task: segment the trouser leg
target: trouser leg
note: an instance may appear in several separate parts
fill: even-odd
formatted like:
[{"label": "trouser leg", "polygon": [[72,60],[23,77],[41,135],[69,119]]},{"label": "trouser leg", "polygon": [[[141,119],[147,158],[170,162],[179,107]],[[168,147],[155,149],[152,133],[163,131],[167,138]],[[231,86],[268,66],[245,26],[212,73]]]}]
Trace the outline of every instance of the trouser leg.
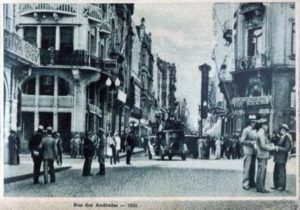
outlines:
[{"label": "trouser leg", "polygon": [[33,164],[34,162],[33,171],[33,175],[34,183],[38,183],[40,172],[41,165],[42,161],[41,157],[33,157]]},{"label": "trouser leg", "polygon": [[267,159],[258,159],[258,166],[256,182],[256,187],[257,191],[260,191],[265,189],[266,170],[267,164]]},{"label": "trouser leg", "polygon": [[255,187],[255,179],[256,163],[256,157],[255,155],[251,155],[250,169],[249,178],[249,183],[250,187]]},{"label": "trouser leg", "polygon": [[243,172],[243,187],[250,187],[250,173],[251,159],[251,155],[245,155],[244,159]]},{"label": "trouser leg", "polygon": [[280,187],[284,189],[286,188],[286,164],[284,163],[278,163],[278,187]]},{"label": "trouser leg", "polygon": [[83,169],[83,171],[82,175],[84,176],[88,175],[88,166],[89,162],[88,164],[88,158],[85,158]]},{"label": "trouser leg", "polygon": [[101,174],[105,174],[105,161],[104,157],[100,157],[99,160],[99,173]]},{"label": "trouser leg", "polygon": [[48,182],[48,167],[49,165],[48,160],[44,160],[43,164],[44,176],[44,184],[47,184]]},{"label": "trouser leg", "polygon": [[56,181],[55,178],[54,164],[54,160],[49,160],[49,165],[50,179],[51,182],[55,182]]},{"label": "trouser leg", "polygon": [[275,163],[273,173],[273,183],[275,188],[278,188],[279,187],[278,182],[278,172],[279,174],[278,169],[278,163]]}]

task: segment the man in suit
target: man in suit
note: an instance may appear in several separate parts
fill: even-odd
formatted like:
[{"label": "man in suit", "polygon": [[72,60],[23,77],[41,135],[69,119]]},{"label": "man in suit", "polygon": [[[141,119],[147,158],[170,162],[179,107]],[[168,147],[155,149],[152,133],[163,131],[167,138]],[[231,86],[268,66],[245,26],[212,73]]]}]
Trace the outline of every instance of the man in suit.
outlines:
[{"label": "man in suit", "polygon": [[95,150],[94,144],[95,138],[95,134],[91,131],[89,131],[87,137],[86,139],[85,137],[83,148],[84,146],[84,149],[83,154],[85,159],[83,169],[82,176],[93,176],[93,174],[91,172],[91,167],[94,154]]},{"label": "man in suit", "polygon": [[57,158],[57,148],[56,141],[52,136],[52,128],[47,126],[46,135],[42,140],[42,151],[43,159],[44,179],[44,184],[48,184],[48,171],[50,174],[50,181],[51,183],[55,182],[54,159],[55,161]]},{"label": "man in suit", "polygon": [[98,157],[99,167],[99,173],[98,171],[97,175],[105,175],[105,152],[106,138],[104,129],[100,128],[99,127],[98,134],[97,152]]},{"label": "man in suit", "polygon": [[44,128],[41,124],[38,128],[37,132],[35,132],[29,140],[29,144],[28,147],[31,153],[31,155],[33,162],[33,176],[34,184],[38,184],[39,182],[39,178],[41,165],[42,161],[41,146],[42,138],[44,137],[44,133],[43,132]]},{"label": "man in suit", "polygon": [[255,171],[256,153],[254,147],[257,138],[256,133],[255,127],[256,125],[255,119],[250,119],[249,124],[246,128],[243,129],[241,139],[240,137],[240,142],[243,146],[244,156],[243,177],[243,189],[248,190],[255,187],[255,183],[254,179],[255,175]]},{"label": "man in suit", "polygon": [[134,127],[132,127],[130,132],[126,138],[126,163],[127,165],[131,165],[130,160],[131,162],[131,158],[135,144],[135,137],[136,139],[134,132]]},{"label": "man in suit", "polygon": [[275,164],[274,168],[273,177],[274,187],[271,188],[280,191],[284,191],[286,187],[286,165],[288,158],[288,154],[291,148],[291,142],[290,135],[288,135],[289,128],[288,125],[284,124],[280,127],[279,131],[281,136],[279,141],[275,148],[275,153],[274,160]]},{"label": "man in suit", "polygon": [[270,151],[276,150],[274,144],[271,144],[267,136],[268,128],[268,123],[267,119],[261,119],[257,121],[259,130],[258,129],[256,144],[257,152],[257,156],[258,166],[256,180],[256,188],[257,192],[264,193],[269,193],[269,191],[265,189],[266,172],[268,159],[270,158]]}]

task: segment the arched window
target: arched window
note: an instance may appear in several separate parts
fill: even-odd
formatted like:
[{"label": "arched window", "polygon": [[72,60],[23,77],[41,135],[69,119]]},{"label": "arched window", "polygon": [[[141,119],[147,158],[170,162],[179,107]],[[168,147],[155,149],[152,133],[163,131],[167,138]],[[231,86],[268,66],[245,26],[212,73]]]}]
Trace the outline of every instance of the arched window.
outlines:
[{"label": "arched window", "polygon": [[32,78],[26,81],[25,82],[22,86],[22,93],[30,95],[35,95],[35,79],[37,78]]},{"label": "arched window", "polygon": [[69,83],[65,80],[61,78],[58,78],[58,95],[61,96],[70,95],[71,93],[70,87]]}]

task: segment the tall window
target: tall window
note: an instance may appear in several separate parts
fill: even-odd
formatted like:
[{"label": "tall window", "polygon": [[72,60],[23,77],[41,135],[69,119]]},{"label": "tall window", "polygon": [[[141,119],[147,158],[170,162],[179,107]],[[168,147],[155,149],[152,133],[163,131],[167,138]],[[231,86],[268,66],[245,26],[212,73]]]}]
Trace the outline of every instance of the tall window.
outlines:
[{"label": "tall window", "polygon": [[72,53],[73,51],[73,27],[61,27],[60,30],[60,51],[64,53]]},{"label": "tall window", "polygon": [[46,49],[47,50],[51,47],[55,47],[55,27],[42,27],[42,49]]},{"label": "tall window", "polygon": [[291,56],[295,56],[295,51],[296,41],[295,37],[296,39],[295,34],[295,22],[293,22],[292,25],[291,41]]},{"label": "tall window", "polygon": [[254,56],[258,54],[261,54],[262,46],[262,28],[256,28],[254,29],[249,29],[248,32],[248,46],[247,55],[250,56]]},{"label": "tall window", "polygon": [[290,106],[292,108],[296,108],[296,94],[295,87],[294,85],[291,91]]},{"label": "tall window", "polygon": [[52,76],[41,76],[40,79],[40,95],[54,95],[54,77]]},{"label": "tall window", "polygon": [[24,40],[35,46],[37,46],[37,28],[35,27],[24,27]]}]

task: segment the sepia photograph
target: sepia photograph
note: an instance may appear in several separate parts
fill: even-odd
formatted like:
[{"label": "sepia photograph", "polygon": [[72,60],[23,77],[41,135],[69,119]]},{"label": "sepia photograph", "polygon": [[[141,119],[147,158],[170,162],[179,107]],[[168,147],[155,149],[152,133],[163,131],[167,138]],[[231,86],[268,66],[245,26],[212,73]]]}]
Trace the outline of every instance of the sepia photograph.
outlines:
[{"label": "sepia photograph", "polygon": [[[298,97],[296,68],[298,55],[297,12],[299,5],[296,1],[234,2],[193,1],[189,2],[173,1],[83,2],[60,1],[8,2],[2,3],[2,52],[1,95],[2,100],[0,128],[1,140],[2,204],[1,209],[27,209],[32,204],[35,209],[257,209],[297,209],[299,156],[297,119]],[[50,202],[51,206],[43,205]]]}]

